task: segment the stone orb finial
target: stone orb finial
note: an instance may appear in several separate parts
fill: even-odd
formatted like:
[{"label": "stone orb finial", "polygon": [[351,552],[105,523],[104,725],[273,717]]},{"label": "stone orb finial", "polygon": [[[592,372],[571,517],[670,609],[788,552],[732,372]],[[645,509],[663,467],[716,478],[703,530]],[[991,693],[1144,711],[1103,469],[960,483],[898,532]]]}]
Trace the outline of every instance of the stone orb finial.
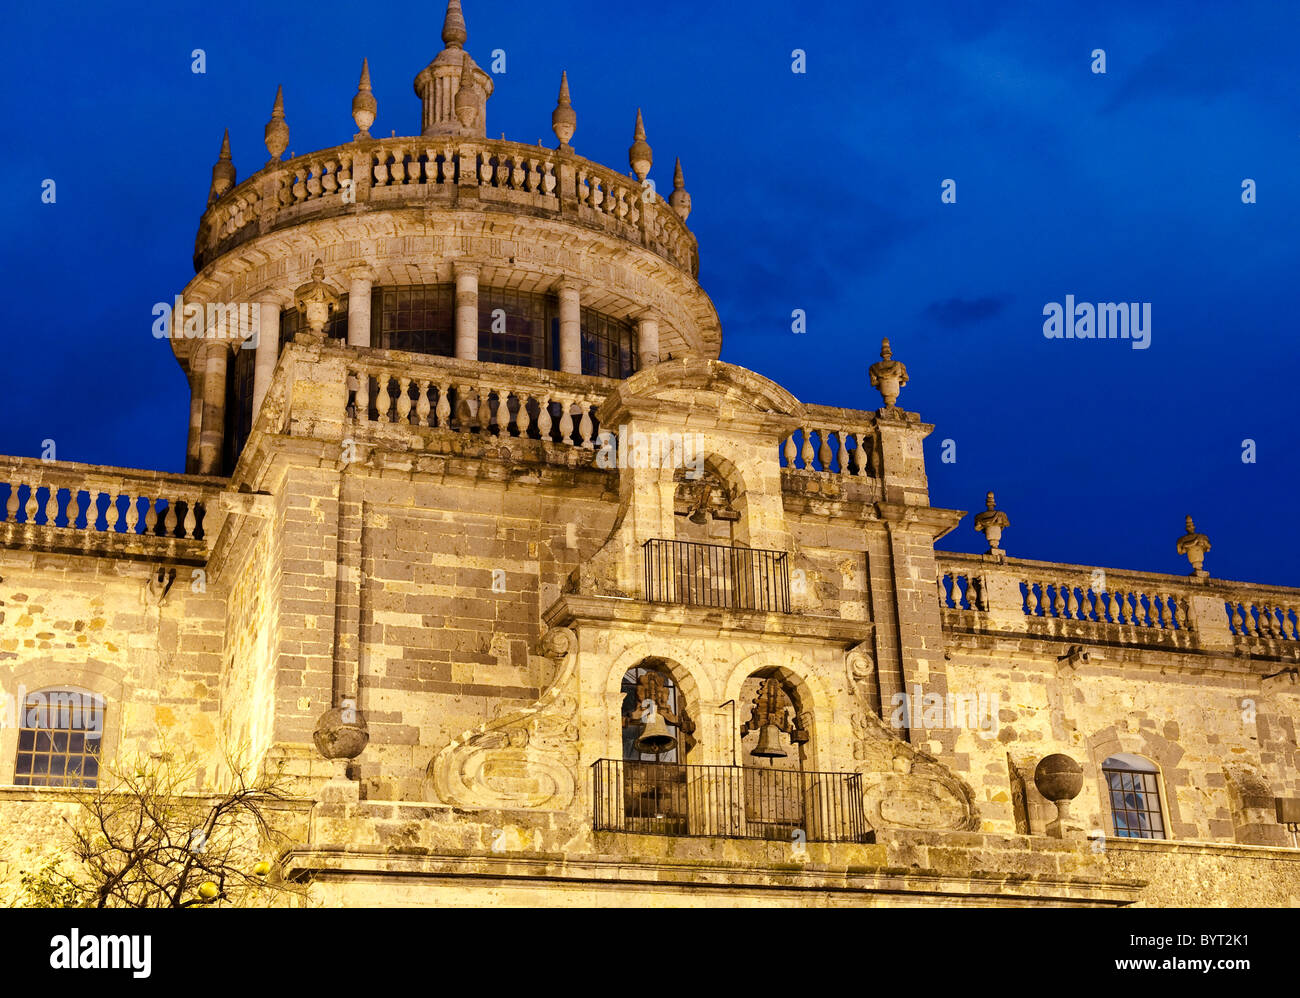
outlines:
[{"label": "stone orb finial", "polygon": [[975,517],[974,522],[974,529],[984,534],[989,544],[988,555],[1004,555],[1005,553],[1000,547],[1000,538],[1003,530],[1009,526],[1009,520],[1006,514],[996,508],[994,492],[990,491],[986,496],[986,510]]},{"label": "stone orb finial", "polygon": [[1210,540],[1205,535],[1196,532],[1192,516],[1188,515],[1185,519],[1185,534],[1178,539],[1176,547],[1177,553],[1186,556],[1192,568],[1191,576],[1198,578],[1208,578],[1208,572],[1203,569],[1204,556],[1211,548]]},{"label": "stone orb finial", "polygon": [[294,339],[301,342],[321,342],[324,337],[324,327],[332,312],[340,306],[340,295],[324,278],[324,269],[322,261],[317,259],[312,270],[311,279],[294,290],[295,305],[304,321],[304,325]]},{"label": "stone orb finial", "polygon": [[1034,784],[1043,797],[1054,804],[1057,810],[1056,820],[1047,827],[1047,835],[1061,839],[1066,836],[1065,823],[1069,816],[1069,804],[1080,793],[1083,783],[1082,767],[1068,755],[1057,753],[1043,758],[1036,767],[1034,773]]},{"label": "stone orb finial", "polygon": [[902,387],[908,383],[908,375],[905,365],[893,359],[889,338],[883,338],[880,355],[881,360],[871,365],[868,371],[871,385],[881,393],[886,409],[893,409]]},{"label": "stone orb finial", "polygon": [[562,75],[561,84],[556,107],[552,114],[552,125],[554,133],[559,141],[561,151],[572,152],[570,142],[576,130],[576,113],[572,105],[566,70]]},{"label": "stone orb finial", "polygon": [[445,46],[449,48],[463,48],[467,41],[467,26],[464,18],[460,0],[449,0],[446,11],[441,36]]},{"label": "stone orb finial", "polygon": [[266,146],[272,158],[270,162],[278,162],[288,147],[290,133],[285,118],[283,96],[283,90],[282,85],[278,87],[271,118],[264,130],[264,138]]},{"label": "stone orb finial", "polygon": [[357,710],[353,701],[344,700],[342,706],[331,708],[323,713],[318,720],[313,736],[317,748],[327,760],[354,759],[361,754],[369,740],[368,728],[363,715]]},{"label": "stone orb finial", "polygon": [[674,173],[674,189],[669,198],[669,207],[685,222],[688,218],[692,209],[692,199],[685,187],[683,172],[679,157],[676,161]]},{"label": "stone orb finial", "polygon": [[634,132],[634,141],[629,150],[629,164],[638,181],[644,181],[652,166],[653,158],[652,150],[646,140],[646,133],[640,108],[638,107]]},{"label": "stone orb finial", "polygon": [[359,130],[356,139],[367,139],[371,137],[369,130],[377,115],[377,101],[373,94],[368,66],[368,59],[363,59],[363,66],[358,86],[358,90],[352,101],[352,115]]}]

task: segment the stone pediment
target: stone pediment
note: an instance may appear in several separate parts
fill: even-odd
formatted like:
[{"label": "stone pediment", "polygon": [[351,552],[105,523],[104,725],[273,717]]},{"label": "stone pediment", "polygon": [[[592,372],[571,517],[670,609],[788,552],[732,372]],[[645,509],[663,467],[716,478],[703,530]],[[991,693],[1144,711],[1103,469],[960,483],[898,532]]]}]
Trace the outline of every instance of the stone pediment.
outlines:
[{"label": "stone pediment", "polygon": [[620,384],[608,397],[597,413],[601,426],[615,426],[636,419],[700,429],[723,424],[732,429],[787,435],[797,427],[803,415],[803,406],[791,393],[774,382],[746,369],[689,353],[641,370]]}]

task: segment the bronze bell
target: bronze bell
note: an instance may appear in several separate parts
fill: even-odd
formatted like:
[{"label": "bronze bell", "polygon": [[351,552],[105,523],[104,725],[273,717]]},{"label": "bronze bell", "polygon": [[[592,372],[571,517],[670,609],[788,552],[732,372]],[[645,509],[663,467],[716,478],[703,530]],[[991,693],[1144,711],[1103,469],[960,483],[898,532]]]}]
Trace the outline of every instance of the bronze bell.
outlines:
[{"label": "bronze bell", "polygon": [[763,758],[785,758],[787,754],[780,744],[780,728],[774,723],[769,723],[761,726],[759,730],[759,737],[757,746],[752,750],[751,755]]},{"label": "bronze bell", "polygon": [[706,510],[702,507],[698,507],[691,512],[688,518],[693,524],[700,525],[707,523],[708,517]]},{"label": "bronze bell", "polygon": [[670,751],[676,746],[677,741],[670,731],[661,714],[656,710],[644,725],[641,733],[634,743],[635,749],[639,752],[657,755]]}]

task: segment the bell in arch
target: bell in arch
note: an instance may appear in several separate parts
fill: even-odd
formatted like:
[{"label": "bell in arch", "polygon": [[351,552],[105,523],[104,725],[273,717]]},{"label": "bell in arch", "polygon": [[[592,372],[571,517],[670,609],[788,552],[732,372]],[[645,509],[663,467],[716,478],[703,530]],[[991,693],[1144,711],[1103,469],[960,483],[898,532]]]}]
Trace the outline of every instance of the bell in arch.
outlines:
[{"label": "bell in arch", "polygon": [[677,745],[677,740],[671,732],[662,715],[651,703],[648,719],[643,726],[643,730],[634,743],[636,750],[643,753],[659,755],[672,750]]},{"label": "bell in arch", "polygon": [[760,726],[758,745],[750,752],[753,756],[763,758],[783,758],[787,756],[787,752],[781,747],[779,737],[781,732],[776,723],[768,723]]}]

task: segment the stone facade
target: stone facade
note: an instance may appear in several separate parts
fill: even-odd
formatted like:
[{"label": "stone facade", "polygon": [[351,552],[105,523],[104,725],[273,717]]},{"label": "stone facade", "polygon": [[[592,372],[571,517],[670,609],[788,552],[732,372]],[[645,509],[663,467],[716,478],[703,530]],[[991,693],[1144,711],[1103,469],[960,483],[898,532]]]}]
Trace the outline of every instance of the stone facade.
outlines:
[{"label": "stone facade", "polygon": [[[804,403],[764,376],[719,361],[721,325],[703,288],[680,163],[668,200],[642,184],[652,156],[639,114],[629,177],[578,157],[567,80],[556,113],[557,150],[484,139],[491,78],[465,57],[466,23],[452,0],[441,54],[415,81],[424,104],[419,137],[373,140],[369,68],[363,72],[354,142],[282,163],[289,117],[277,98],[265,167],[239,184],[224,142],[172,345],[193,389],[187,476],[3,458],[4,518],[0,523],[0,692],[59,688],[92,692],[106,703],[103,755],[147,750],[159,739],[206,757],[241,745],[253,766],[287,765],[299,797],[293,845],[278,860],[322,904],[1023,905],[1300,904],[1300,855],[1273,802],[1300,796],[1299,590],[1221,582],[1206,574],[1160,576],[1011,559],[998,541],[1009,521],[988,496],[986,556],[948,555],[935,546],[966,514],[931,506],[921,443],[933,428],[899,405],[910,374],[886,346],[870,374],[884,407],[857,411]],[[44,852],[65,797],[56,787],[0,787],[0,870],[9,880]],[[371,342],[385,320],[376,288],[446,288],[446,348],[431,353]],[[495,363],[479,302],[501,291],[535,296],[555,317],[531,342],[551,363]],[[1154,780],[1140,837],[1121,836],[1104,762],[1122,756]],[[1034,769],[1057,753],[1077,762],[1081,785],[1060,825]],[[635,331],[623,348],[634,373],[589,369],[597,323]],[[256,302],[261,328],[214,336],[209,305]],[[670,726],[673,758],[649,762],[635,740],[659,711]],[[15,781],[16,729],[0,729],[0,784]],[[298,315],[297,335],[280,342],[280,314]],[[335,307],[347,335],[327,335]]]}]

